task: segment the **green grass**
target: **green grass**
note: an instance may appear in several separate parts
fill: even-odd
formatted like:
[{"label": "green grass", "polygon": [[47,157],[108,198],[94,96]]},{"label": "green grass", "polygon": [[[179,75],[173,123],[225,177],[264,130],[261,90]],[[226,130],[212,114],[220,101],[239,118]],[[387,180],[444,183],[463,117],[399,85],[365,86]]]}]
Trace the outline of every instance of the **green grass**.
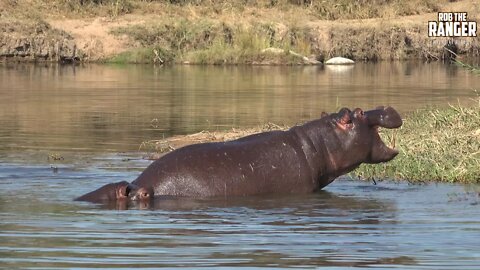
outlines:
[{"label": "green grass", "polygon": [[373,165],[362,165],[350,175],[366,179],[370,178],[381,179],[398,179],[412,181],[431,181],[473,183],[480,183],[480,98],[478,98],[475,105],[469,107],[454,105],[444,109],[423,109],[407,115],[402,127],[399,131],[383,130],[383,136],[387,142],[396,132],[397,144],[400,154],[392,161],[386,163]]}]

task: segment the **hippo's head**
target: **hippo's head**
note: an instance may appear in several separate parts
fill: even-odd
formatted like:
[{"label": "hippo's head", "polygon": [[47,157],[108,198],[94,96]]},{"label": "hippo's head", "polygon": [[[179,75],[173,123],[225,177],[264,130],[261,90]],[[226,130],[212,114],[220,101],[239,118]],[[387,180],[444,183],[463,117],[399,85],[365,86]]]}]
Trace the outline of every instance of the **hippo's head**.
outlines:
[{"label": "hippo's head", "polygon": [[381,139],[378,132],[379,127],[391,129],[398,128],[402,125],[402,119],[396,110],[391,107],[378,107],[377,109],[365,112],[358,108],[352,111],[346,108],[341,109],[338,113],[334,113],[324,117],[330,123],[327,128],[333,130],[333,132],[323,132],[325,135],[324,140],[328,153],[331,165],[333,170],[337,176],[352,170],[362,163],[377,163],[391,161],[399,152],[392,147],[388,147]]},{"label": "hippo's head", "polygon": [[101,187],[96,190],[79,197],[74,200],[79,201],[86,201],[96,203],[103,203],[115,201],[148,201],[152,199],[154,194],[153,189],[149,188],[139,187],[135,185],[129,183],[125,181],[120,182],[107,184]]}]

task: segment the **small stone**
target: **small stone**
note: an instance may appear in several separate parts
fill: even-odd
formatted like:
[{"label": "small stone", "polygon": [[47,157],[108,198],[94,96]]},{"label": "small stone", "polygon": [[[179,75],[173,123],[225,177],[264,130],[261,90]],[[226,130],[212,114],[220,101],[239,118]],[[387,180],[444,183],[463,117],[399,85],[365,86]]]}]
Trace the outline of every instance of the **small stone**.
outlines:
[{"label": "small stone", "polygon": [[325,62],[326,65],[346,65],[353,64],[356,63],[352,60],[347,58],[341,57],[333,57]]}]

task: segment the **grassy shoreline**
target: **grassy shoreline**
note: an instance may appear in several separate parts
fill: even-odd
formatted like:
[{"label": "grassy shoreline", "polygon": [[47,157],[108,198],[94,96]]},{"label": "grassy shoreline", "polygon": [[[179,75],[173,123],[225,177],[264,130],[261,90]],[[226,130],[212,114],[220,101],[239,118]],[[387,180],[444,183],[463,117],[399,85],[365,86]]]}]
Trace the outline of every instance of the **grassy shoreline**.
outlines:
[{"label": "grassy shoreline", "polygon": [[[390,141],[392,136],[396,136],[396,147],[400,153],[394,160],[386,163],[372,165],[364,164],[349,174],[352,177],[364,179],[382,179],[403,180],[415,183],[430,181],[458,183],[480,183],[480,97],[474,100],[475,104],[469,106],[457,105],[451,105],[446,108],[426,108],[407,114],[404,120],[404,125],[398,130],[381,130],[381,135],[385,141]],[[269,124],[261,127],[239,130],[208,132],[204,131],[194,134],[169,138],[161,140],[144,142],[140,148],[151,152],[147,158],[157,159],[164,153],[183,146],[194,143],[231,140],[254,133],[278,129],[286,129],[289,127]]]}]

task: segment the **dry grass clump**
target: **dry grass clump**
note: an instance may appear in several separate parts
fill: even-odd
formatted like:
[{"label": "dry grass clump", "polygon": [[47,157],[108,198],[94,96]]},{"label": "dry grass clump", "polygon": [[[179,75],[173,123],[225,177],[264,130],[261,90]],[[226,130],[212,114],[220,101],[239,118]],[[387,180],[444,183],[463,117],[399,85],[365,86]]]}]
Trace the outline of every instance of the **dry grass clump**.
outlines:
[{"label": "dry grass clump", "polygon": [[217,1],[206,0],[95,0],[4,0],[13,3],[29,1],[31,6],[40,7],[73,16],[116,16],[136,12],[148,12],[154,8],[160,6],[169,13],[175,13],[180,8],[186,9],[194,7],[204,16],[212,16],[228,12],[244,12],[247,8],[266,9],[276,9],[286,11],[293,9],[297,9],[302,10],[302,12],[323,20],[355,19],[379,18],[383,17],[413,15],[428,12],[435,12],[439,10],[439,6],[446,0],[439,1],[429,0],[416,0],[412,1],[402,0],[325,0],[321,1],[313,0],[278,0],[243,1],[215,0]]},{"label": "dry grass clump", "polygon": [[158,140],[152,140],[143,142],[140,146],[140,150],[145,150],[149,153],[146,156],[147,159],[157,159],[166,153],[190,144],[213,142],[220,142],[233,140],[253,134],[263,132],[275,130],[285,130],[289,128],[286,126],[281,126],[271,123],[264,124],[266,125],[253,128],[243,129],[237,129],[233,128],[228,131],[202,131],[197,133],[186,135],[180,135]]},{"label": "dry grass clump", "polygon": [[[383,164],[373,165],[363,165],[351,174],[362,178],[399,179],[414,181],[432,181],[474,183],[480,183],[480,97],[476,105],[469,107],[464,107],[460,105],[450,106],[444,109],[426,109],[415,112],[407,116],[403,126],[397,133],[397,147],[401,153],[394,160]],[[383,135],[388,139],[397,131],[385,130]]]},{"label": "dry grass clump", "polygon": [[424,1],[418,0],[411,1],[401,0],[357,0],[353,1],[349,0],[326,0],[324,1],[306,1],[310,3],[309,7],[314,15],[321,19],[333,20],[344,19],[359,19],[380,18],[394,16],[402,16],[413,15],[430,12],[435,12],[439,11],[439,6],[445,1],[440,1],[428,0]]}]

